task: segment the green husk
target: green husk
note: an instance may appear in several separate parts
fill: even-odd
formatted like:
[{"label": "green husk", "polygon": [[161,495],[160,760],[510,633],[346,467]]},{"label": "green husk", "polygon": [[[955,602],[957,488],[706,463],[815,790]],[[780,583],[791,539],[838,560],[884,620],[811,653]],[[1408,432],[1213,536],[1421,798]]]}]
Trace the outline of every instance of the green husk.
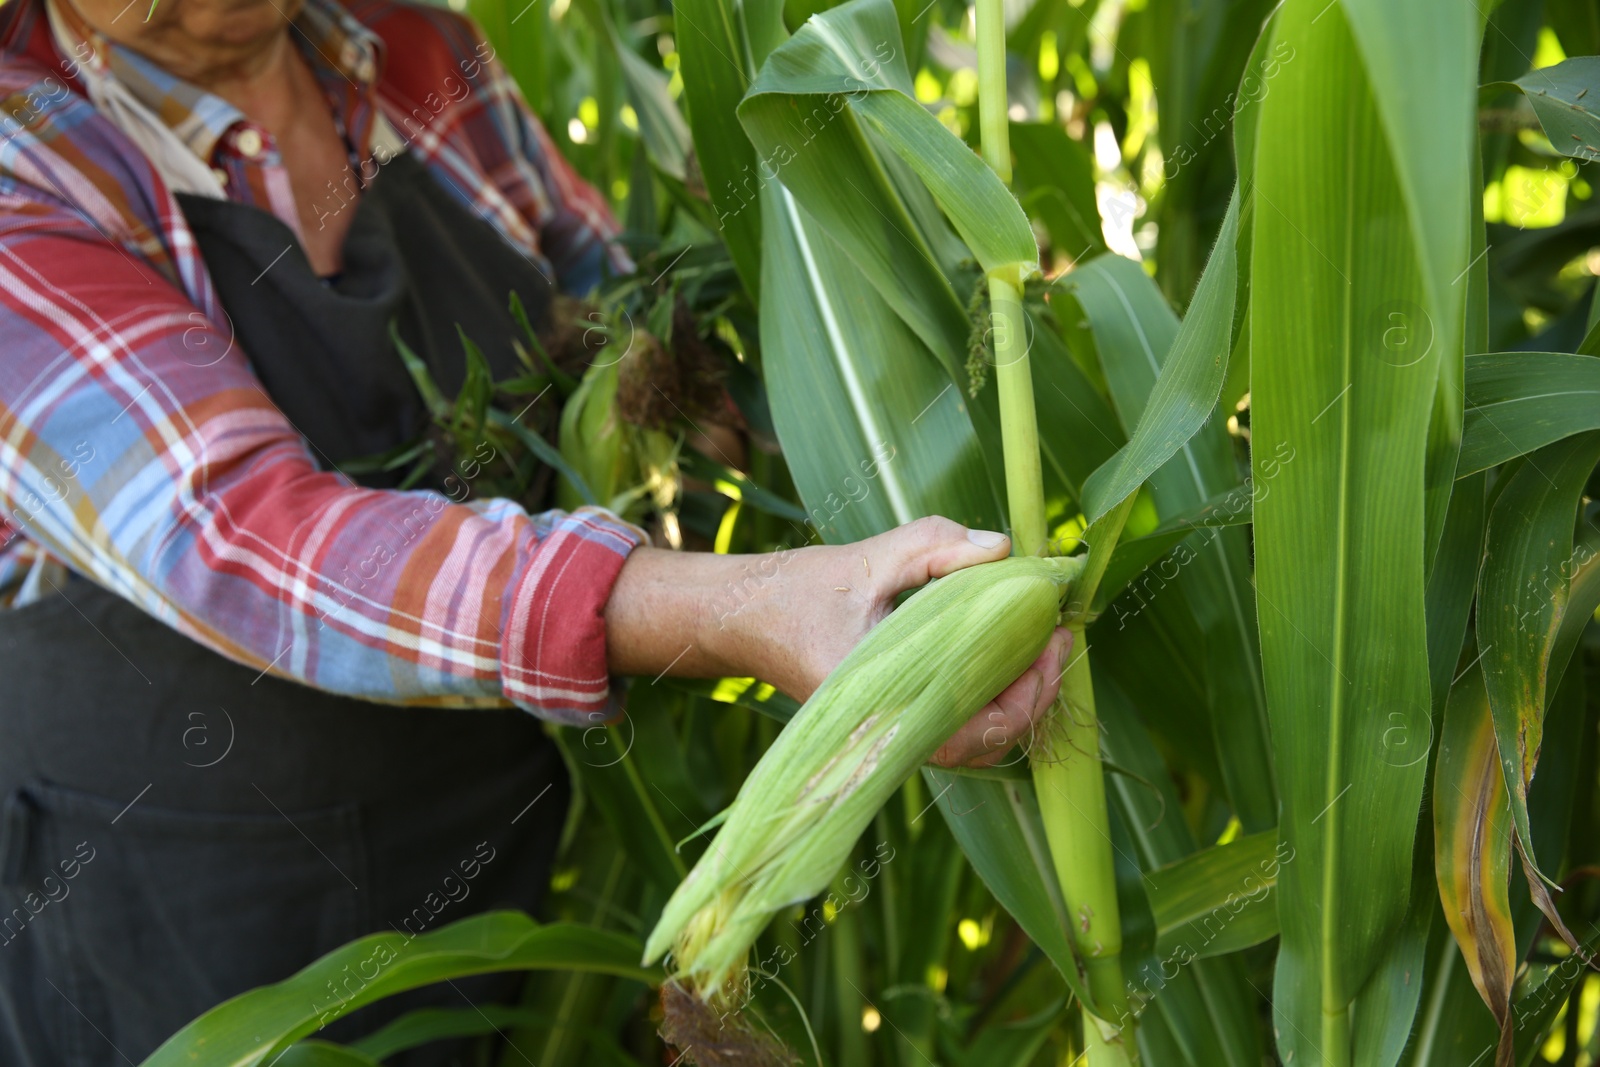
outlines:
[{"label": "green husk", "polygon": [[[562,457],[579,474],[599,504],[631,521],[641,521],[651,505],[660,510],[669,506],[677,489],[677,446],[672,437],[662,431],[632,424],[623,418],[618,404],[619,376],[625,364],[618,360],[593,363],[563,408],[559,430],[559,449]],[[565,510],[575,510],[586,502],[572,482],[562,479],[557,486],[557,505]]]},{"label": "green husk", "polygon": [[778,910],[818,895],[847,859],[861,832],[890,795],[962,724],[1024,671],[1046,646],[1057,622],[1061,597],[1082,566],[1081,559],[1015,557],[964,569],[926,586],[872,631],[832,673],[765,754],[738,794],[709,850],[670,899],[646,946],[645,959],[653,962],[672,948],[675,975],[704,999],[727,998],[738,988],[749,948]]}]

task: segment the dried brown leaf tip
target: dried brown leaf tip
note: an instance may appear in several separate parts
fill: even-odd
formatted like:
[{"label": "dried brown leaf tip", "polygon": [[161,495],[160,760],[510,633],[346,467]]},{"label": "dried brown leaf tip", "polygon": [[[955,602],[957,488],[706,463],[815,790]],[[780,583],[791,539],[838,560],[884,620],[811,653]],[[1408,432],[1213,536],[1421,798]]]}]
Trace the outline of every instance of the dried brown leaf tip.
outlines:
[{"label": "dried brown leaf tip", "polygon": [[659,1032],[664,1041],[679,1051],[683,1063],[707,1067],[791,1067],[803,1061],[773,1035],[754,1030],[739,1011],[722,1009],[701,999],[676,981],[668,981],[661,988],[663,1019]]}]

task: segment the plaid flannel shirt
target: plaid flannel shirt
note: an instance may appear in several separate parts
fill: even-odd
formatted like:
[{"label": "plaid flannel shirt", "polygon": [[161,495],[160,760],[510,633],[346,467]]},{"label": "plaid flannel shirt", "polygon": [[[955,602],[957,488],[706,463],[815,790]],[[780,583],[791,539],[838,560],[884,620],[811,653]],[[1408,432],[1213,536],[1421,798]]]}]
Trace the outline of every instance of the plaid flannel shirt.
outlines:
[{"label": "plaid flannel shirt", "polygon": [[[72,56],[57,48],[41,0],[12,0],[0,8],[0,527],[0,594],[10,604],[25,586],[57,585],[66,568],[122,595],[156,618],[232,659],[318,688],[380,702],[443,706],[517,705],[557,722],[594,722],[611,712],[603,609],[624,559],[643,534],[602,510],[529,514],[507,499],[449,500],[435,492],[372,491],[316,464],[312,450],[267,397],[232,333],[183,214],[148,159],[84,95],[79,64],[94,63],[127,86],[222,178],[228,197],[271,211],[299,232],[287,176],[270,134],[221,101],[77,24]],[[479,31],[461,15],[393,0],[308,0],[293,34],[326,91],[356,168],[373,166],[367,147],[376,108],[434,176],[570,292],[591,289],[606,263],[625,269],[607,206],[563,161]]]}]

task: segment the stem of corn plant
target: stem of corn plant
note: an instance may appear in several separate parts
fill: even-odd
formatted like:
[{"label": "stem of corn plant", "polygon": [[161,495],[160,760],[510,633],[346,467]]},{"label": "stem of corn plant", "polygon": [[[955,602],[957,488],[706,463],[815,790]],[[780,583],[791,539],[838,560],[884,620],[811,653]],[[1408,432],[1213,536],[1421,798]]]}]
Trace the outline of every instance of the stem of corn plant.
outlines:
[{"label": "stem of corn plant", "polygon": [[[990,301],[990,336],[993,343],[1013,548],[1017,555],[1044,555],[1047,545],[1041,468],[1029,356],[1021,300],[1022,264],[1013,264],[987,272]],[[979,113],[982,155],[992,170],[1009,186],[1011,175],[1005,61],[1003,0],[979,0],[976,11],[979,69]]]},{"label": "stem of corn plant", "polygon": [[[1099,549],[1092,549],[1079,608],[1067,622],[1074,634],[1073,657],[1063,676],[1061,694],[1030,756],[1042,818],[1080,959],[1084,961],[1091,995],[1105,1025],[1084,1007],[1082,1017],[1089,1067],[1129,1067],[1139,1060],[1122,972],[1120,920],[1091,673],[1083,627],[1089,599],[1131,505],[1131,499],[1096,526]],[[1016,266],[987,272],[1012,543],[1017,555],[1043,555],[1048,549],[1036,412],[1021,296],[1022,272]],[[1011,178],[1006,84],[1003,0],[978,0],[976,10],[979,80],[979,114],[983,156],[993,171],[1008,185]]]},{"label": "stem of corn plant", "polygon": [[1345,1065],[1353,1062],[1350,1045],[1350,1026],[1347,1006],[1331,1006],[1325,1003],[1323,1008],[1321,1037],[1322,1041],[1321,1054],[1323,1063],[1331,1065]]},{"label": "stem of corn plant", "polygon": [[1005,62],[1004,0],[978,0],[975,13],[975,24],[978,54],[979,95],[978,100],[982,156],[1002,182],[1009,186],[1012,176],[1009,147],[1008,102]]},{"label": "stem of corn plant", "polygon": [[[1047,543],[1041,468],[1029,356],[1021,300],[1022,274],[1020,263],[987,272],[991,308],[990,327],[994,350],[1013,547],[1018,555],[1045,555]],[[983,158],[1007,186],[1011,177],[1006,81],[1003,0],[978,0],[976,15],[979,61],[979,115]]]},{"label": "stem of corn plant", "polygon": [[1020,270],[995,270],[988,274],[991,309],[990,327],[995,351],[995,372],[999,403],[1013,550],[1019,555],[1046,555],[1048,539],[1043,498],[1042,474],[1033,389],[1022,304]]},{"label": "stem of corn plant", "polygon": [[1084,631],[1096,587],[1134,502],[1132,495],[1085,532],[1091,546],[1087,563],[1075,586],[1066,622],[1074,637],[1072,657],[1063,675],[1061,693],[1033,748],[1031,763],[1041,816],[1072,927],[1073,944],[1083,964],[1098,1016],[1084,1009],[1082,1022],[1090,1067],[1129,1067],[1139,1063],[1134,1014],[1130,1011],[1121,964],[1121,927],[1088,643]]},{"label": "stem of corn plant", "polygon": [[1121,962],[1122,938],[1102,763],[1099,754],[1099,731],[1088,653],[1081,621],[1068,623],[1074,637],[1073,652],[1062,680],[1061,694],[1033,749],[1032,769],[1041,815],[1072,925],[1073,941],[1084,966],[1099,1018],[1110,1025],[1115,1038],[1107,1041],[1095,1016],[1084,1010],[1083,1027],[1091,1067],[1138,1063]]}]

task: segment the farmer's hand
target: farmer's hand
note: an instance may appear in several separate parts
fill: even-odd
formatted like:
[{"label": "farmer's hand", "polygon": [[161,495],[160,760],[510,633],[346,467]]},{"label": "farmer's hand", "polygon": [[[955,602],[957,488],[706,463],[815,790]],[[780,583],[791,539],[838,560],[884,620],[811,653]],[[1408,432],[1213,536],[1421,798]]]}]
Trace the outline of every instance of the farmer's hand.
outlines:
[{"label": "farmer's hand", "polygon": [[[1010,540],[998,533],[970,530],[948,519],[924,518],[852,545],[807,547],[758,556],[718,556],[637,549],[624,567],[606,609],[610,666],[619,673],[759,677],[797,700],[805,700],[869,630],[891,612],[897,595],[965,567],[1006,557]],[[1055,699],[1070,646],[1070,633],[1060,628],[1032,666],[952,736],[933,758],[940,765],[994,765],[1029,732]]]}]

